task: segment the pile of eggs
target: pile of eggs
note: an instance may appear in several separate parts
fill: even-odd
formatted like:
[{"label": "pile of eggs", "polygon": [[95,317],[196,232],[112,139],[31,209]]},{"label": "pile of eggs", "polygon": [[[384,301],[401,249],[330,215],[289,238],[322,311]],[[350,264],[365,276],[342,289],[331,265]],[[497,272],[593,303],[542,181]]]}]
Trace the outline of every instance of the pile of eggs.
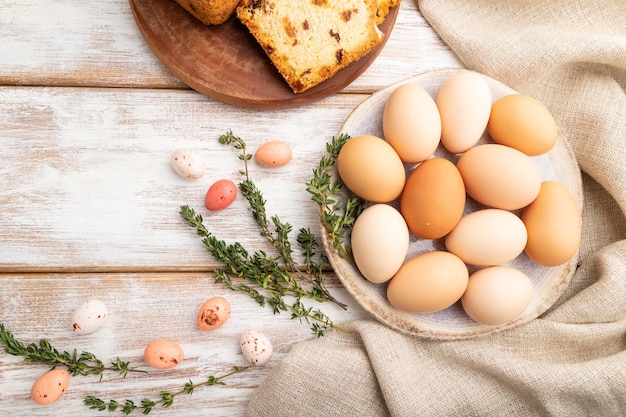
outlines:
[{"label": "pile of eggs", "polygon": [[[509,94],[494,101],[491,90],[483,75],[463,69],[445,80],[435,98],[416,83],[400,84],[385,102],[382,124],[384,138],[370,135],[353,136],[341,149],[337,162],[338,173],[346,188],[369,203],[353,224],[351,244],[355,265],[366,279],[375,284],[385,284],[388,302],[396,309],[416,313],[431,313],[449,308],[459,301],[467,315],[477,322],[486,325],[501,325],[512,322],[522,314],[532,299],[533,283],[523,271],[512,266],[511,261],[523,255],[542,267],[552,267],[564,264],[574,256],[580,244],[582,224],[579,208],[568,188],[557,180],[544,179],[534,157],[548,153],[557,143],[558,129],[551,114],[541,102],[522,94]],[[434,240],[434,250],[409,256],[410,239]],[[486,131],[493,142],[479,141]]]}]

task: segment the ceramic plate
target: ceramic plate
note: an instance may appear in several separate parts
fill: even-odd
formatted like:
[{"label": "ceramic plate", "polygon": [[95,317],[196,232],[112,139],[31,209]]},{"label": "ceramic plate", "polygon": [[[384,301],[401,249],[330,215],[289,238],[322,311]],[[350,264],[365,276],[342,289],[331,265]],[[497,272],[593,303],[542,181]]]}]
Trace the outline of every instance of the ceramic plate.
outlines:
[{"label": "ceramic plate", "polygon": [[296,94],[292,91],[248,30],[234,16],[222,25],[206,26],[196,19],[173,0],[129,0],[136,24],[145,41],[155,55],[173,74],[190,87],[207,96],[226,103],[242,107],[265,109],[273,109],[294,107],[316,101],[336,93],[351,83],[371,65],[384,46],[395,23],[399,7],[392,8],[379,28],[385,35],[383,42],[366,56],[341,70],[329,79],[304,92]]},{"label": "ceramic plate", "polygon": [[[322,233],[324,245],[336,273],[343,284],[360,305],[382,323],[404,333],[436,339],[464,339],[487,334],[521,325],[536,318],[552,306],[567,287],[576,268],[578,255],[561,266],[549,268],[537,265],[524,254],[507,264],[525,272],[533,280],[534,292],[530,305],[516,321],[500,326],[486,326],[473,321],[463,310],[459,302],[445,310],[427,314],[407,313],[393,308],[386,299],[386,284],[372,284],[364,278],[353,264],[338,256],[331,246],[326,234]],[[421,86],[434,98],[443,82],[456,73],[457,69],[446,69],[421,74],[385,88],[374,94],[355,109],[344,123],[339,133],[346,133],[352,136],[367,134],[383,137],[382,126],[382,115],[385,103],[392,91],[403,83],[415,83]],[[572,151],[565,137],[559,132],[557,144],[551,151],[546,154],[533,158],[540,168],[543,180],[554,179],[563,183],[572,193],[580,209],[582,209],[582,182],[579,168]],[[445,248],[442,240],[422,240],[412,235],[408,258],[424,252]],[[515,91],[493,79],[485,77],[491,88],[494,101]],[[457,160],[440,146],[435,155]],[[479,143],[493,142],[485,132]]]}]

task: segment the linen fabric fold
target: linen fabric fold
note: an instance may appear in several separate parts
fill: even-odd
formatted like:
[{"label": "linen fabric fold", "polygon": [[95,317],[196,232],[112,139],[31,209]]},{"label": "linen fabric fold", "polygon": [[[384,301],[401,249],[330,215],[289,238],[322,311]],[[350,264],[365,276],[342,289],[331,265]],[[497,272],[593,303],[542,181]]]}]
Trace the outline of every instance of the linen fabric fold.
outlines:
[{"label": "linen fabric fold", "polygon": [[565,293],[550,310],[528,324],[506,331],[465,341],[436,341],[403,335],[375,321],[358,321],[345,324],[352,332],[331,332],[323,338],[298,343],[282,361],[277,363],[253,396],[246,413],[250,416],[481,416],[521,415],[526,416],[626,416],[626,2],[619,0],[447,0],[418,0],[422,15],[469,69],[479,71],[545,103],[571,145],[583,173],[584,201],[580,265]]}]

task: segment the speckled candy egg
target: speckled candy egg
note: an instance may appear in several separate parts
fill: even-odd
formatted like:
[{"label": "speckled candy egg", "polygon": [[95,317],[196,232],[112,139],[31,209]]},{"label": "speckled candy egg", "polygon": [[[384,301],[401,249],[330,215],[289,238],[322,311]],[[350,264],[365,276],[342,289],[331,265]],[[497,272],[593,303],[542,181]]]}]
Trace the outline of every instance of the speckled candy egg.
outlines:
[{"label": "speckled candy egg", "polygon": [[268,167],[280,167],[289,163],[292,158],[292,152],[291,147],[287,143],[280,141],[270,141],[260,146],[255,153],[255,158],[259,164]]},{"label": "speckled candy egg", "polygon": [[69,372],[63,369],[52,369],[41,376],[33,383],[31,390],[31,397],[38,405],[49,405],[60,399],[65,393],[68,387],[70,380],[70,376]]},{"label": "speckled candy egg", "polygon": [[199,329],[205,331],[212,331],[217,329],[227,322],[231,311],[230,303],[225,298],[218,296],[215,297],[212,297],[205,301],[198,311],[196,323]]},{"label": "speckled candy egg", "polygon": [[106,305],[101,301],[96,299],[92,299],[84,302],[77,307],[73,312],[71,318],[71,325],[72,329],[75,334],[89,334],[94,332],[100,328],[104,323],[108,315],[108,310]]},{"label": "speckled candy egg", "polygon": [[261,332],[251,330],[247,330],[240,336],[240,345],[242,353],[245,359],[255,366],[262,366],[270,361],[273,351],[273,347],[269,339]]},{"label": "speckled candy egg", "polygon": [[233,181],[226,179],[222,179],[215,182],[208,190],[205,196],[205,205],[208,210],[213,211],[219,211],[224,209],[231,205],[237,196],[238,190],[237,186]]},{"label": "speckled candy egg", "polygon": [[175,367],[183,361],[184,355],[182,348],[176,343],[172,341],[162,339],[158,339],[150,343],[144,350],[144,361],[151,367],[157,369],[169,369]]},{"label": "speckled candy egg", "polygon": [[197,179],[203,176],[207,169],[207,166],[199,153],[192,149],[186,148],[182,148],[173,152],[170,159],[170,163],[175,172],[181,176],[188,179]]}]

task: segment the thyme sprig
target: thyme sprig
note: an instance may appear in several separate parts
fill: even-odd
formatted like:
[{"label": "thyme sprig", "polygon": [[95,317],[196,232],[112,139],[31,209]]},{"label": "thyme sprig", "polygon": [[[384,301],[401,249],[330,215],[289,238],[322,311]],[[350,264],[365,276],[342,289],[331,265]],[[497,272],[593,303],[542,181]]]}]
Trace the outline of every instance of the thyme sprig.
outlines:
[{"label": "thyme sprig", "polygon": [[[132,368],[118,357],[110,366],[105,366],[104,362],[91,353],[85,352],[78,354],[75,348],[72,353],[66,351],[62,352],[55,348],[46,339],[41,339],[39,344],[32,343],[27,345],[15,338],[12,333],[5,328],[4,324],[0,324],[0,342],[4,348],[5,352],[11,355],[23,357],[26,362],[40,363],[48,365],[54,368],[61,366],[65,367],[72,376],[81,376],[98,375],[101,381],[105,371],[113,371],[125,378],[129,372],[135,372],[148,373],[148,371]],[[195,383],[191,380],[185,383],[182,389],[176,391],[164,390],[159,393],[159,399],[155,400],[145,398],[138,402],[128,399],[121,401],[113,400],[105,401],[92,395],[85,397],[83,403],[91,409],[110,412],[119,411],[127,415],[140,408],[143,414],[149,414],[153,408],[159,405],[168,408],[173,404],[175,397],[184,394],[192,395],[197,388],[218,385],[225,385],[223,380],[231,376],[243,372],[252,366],[233,366],[231,372],[218,376],[211,375],[201,382]]]},{"label": "thyme sprig", "polygon": [[[213,235],[204,224],[202,216],[186,205],[181,206],[180,213],[189,226],[195,228],[206,248],[224,266],[213,271],[215,282],[224,284],[226,288],[249,295],[262,307],[269,305],[275,314],[289,310],[292,319],[297,319],[310,325],[313,333],[320,338],[328,328],[341,329],[321,310],[305,306],[301,299],[306,298],[319,302],[332,302],[346,310],[346,305],[338,301],[330,292],[326,286],[324,272],[330,265],[323,251],[319,252],[317,243],[314,236],[309,229],[300,228],[296,240],[305,260],[305,270],[299,268],[294,259],[294,249],[289,238],[294,229],[289,223],[283,222],[276,215],[268,217],[265,207],[266,202],[261,192],[250,177],[248,163],[253,155],[247,153],[245,141],[229,131],[219,137],[219,143],[233,146],[239,153],[238,157],[244,164],[244,169],[239,172],[245,177],[239,184],[239,188],[249,204],[253,219],[260,229],[260,233],[279,256],[275,257],[262,250],[250,253],[238,242],[229,244]],[[287,301],[285,297],[292,297],[292,301]]]},{"label": "thyme sprig", "polygon": [[97,358],[94,354],[87,352],[80,353],[75,349],[71,352],[65,351],[61,352],[55,348],[45,339],[40,339],[39,344],[33,343],[27,345],[22,342],[17,340],[10,331],[6,330],[3,324],[0,324],[0,343],[3,345],[5,352],[11,355],[23,357],[26,362],[39,363],[47,365],[53,368],[60,367],[65,367],[72,376],[77,376],[98,375],[102,379],[105,371],[111,371],[117,373],[125,378],[129,372],[141,372],[145,373],[146,371],[130,367],[130,363],[122,361],[118,356],[109,366],[105,365],[103,361]]},{"label": "thyme sprig", "polygon": [[340,150],[351,137],[345,133],[338,136],[332,138],[331,142],[326,144],[326,155],[321,158],[317,166],[313,171],[313,178],[306,184],[307,190],[311,195],[312,200],[318,204],[320,220],[325,230],[333,248],[337,251],[338,255],[348,260],[352,260],[351,248],[345,244],[347,237],[347,232],[353,226],[356,219],[364,208],[364,200],[351,194],[343,198],[343,183],[339,177],[334,178],[333,176]]},{"label": "thyme sprig", "polygon": [[84,399],[83,403],[91,409],[113,412],[118,411],[125,415],[128,415],[139,409],[145,414],[149,414],[155,407],[160,405],[165,408],[171,407],[176,397],[182,394],[192,395],[196,389],[204,386],[225,385],[223,380],[231,376],[242,372],[250,368],[250,366],[235,366],[231,372],[218,376],[209,376],[203,382],[195,383],[191,380],[185,383],[183,387],[177,391],[164,390],[160,392],[159,399],[155,400],[147,398],[137,401],[130,399],[105,401],[94,396],[89,396]]}]

